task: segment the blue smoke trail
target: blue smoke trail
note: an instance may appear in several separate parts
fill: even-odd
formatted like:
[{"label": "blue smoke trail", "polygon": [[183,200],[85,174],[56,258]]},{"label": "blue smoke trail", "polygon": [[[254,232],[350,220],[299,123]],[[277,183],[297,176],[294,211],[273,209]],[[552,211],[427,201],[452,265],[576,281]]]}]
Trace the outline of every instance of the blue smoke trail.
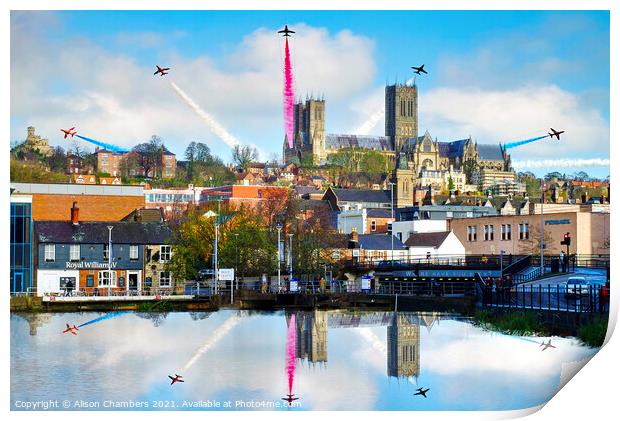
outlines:
[{"label": "blue smoke trail", "polygon": [[96,140],[92,139],[79,135],[76,134],[76,136],[84,140],[104,148],[114,152],[115,152],[125,153],[129,151],[120,147],[103,142]]},{"label": "blue smoke trail", "polygon": [[505,149],[509,149],[512,148],[526,144],[539,140],[546,138],[549,135],[544,135],[546,136],[541,136],[525,140],[514,142],[508,143],[504,145]]},{"label": "blue smoke trail", "polygon": [[108,319],[119,316],[123,314],[126,314],[128,312],[114,312],[108,314],[89,321],[79,325],[78,328],[91,324],[99,322]]}]

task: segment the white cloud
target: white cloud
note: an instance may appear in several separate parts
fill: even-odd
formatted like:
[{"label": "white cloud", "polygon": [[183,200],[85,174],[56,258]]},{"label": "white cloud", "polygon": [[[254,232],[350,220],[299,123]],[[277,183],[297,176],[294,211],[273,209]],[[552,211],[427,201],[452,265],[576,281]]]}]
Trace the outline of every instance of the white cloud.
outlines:
[{"label": "white cloud", "polygon": [[[24,12],[12,19],[11,96],[12,140],[24,140],[26,125],[34,125],[39,133],[53,144],[66,145],[59,136],[59,128],[71,124],[87,136],[125,147],[148,140],[152,134],[159,134],[174,152],[181,154],[190,141],[205,141],[227,161],[231,150],[212,134],[201,119],[167,86],[170,81],[178,82],[192,99],[241,142],[256,145],[266,153],[280,152],[283,138],[282,93],[283,41],[274,33],[277,28],[260,28],[249,34],[225,57],[187,57],[169,50],[159,64],[171,67],[170,74],[163,78],[153,76],[154,63],[146,65],[132,57],[116,53],[107,46],[98,45],[84,38],[71,38],[61,43],[51,40],[44,31],[32,31],[31,26],[42,19],[59,20],[58,16]],[[346,30],[331,34],[325,29],[296,24],[297,36],[291,40],[291,46],[296,92],[304,97],[306,92],[323,93],[335,110],[352,95],[360,93],[374,79],[373,41]],[[120,32],[115,41],[122,43],[132,40],[147,48],[163,34]],[[337,112],[329,112],[331,121],[339,121]]]}]

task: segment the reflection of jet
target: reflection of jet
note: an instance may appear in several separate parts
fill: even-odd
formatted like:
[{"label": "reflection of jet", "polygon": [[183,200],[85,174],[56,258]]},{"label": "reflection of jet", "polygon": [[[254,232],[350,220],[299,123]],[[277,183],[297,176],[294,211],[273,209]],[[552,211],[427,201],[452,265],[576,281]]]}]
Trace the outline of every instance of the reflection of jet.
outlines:
[{"label": "reflection of jet", "polygon": [[290,37],[290,35],[288,34],[295,33],[295,31],[289,30],[287,25],[284,26],[286,27],[282,30],[278,31],[278,33],[283,33],[284,35],[282,36],[286,37]]},{"label": "reflection of jet", "polygon": [[428,388],[424,390],[423,388],[418,388],[416,393],[414,393],[414,397],[416,395],[420,395],[424,397],[425,398],[427,398],[426,394],[430,389]]},{"label": "reflection of jet", "polygon": [[184,382],[184,380],[182,380],[182,376],[175,374],[175,378],[169,375],[167,376],[172,380],[170,385],[172,385],[178,382]]},{"label": "reflection of jet", "polygon": [[556,348],[555,346],[551,345],[551,339],[549,339],[549,340],[546,344],[543,340],[539,346],[543,346],[542,352],[548,348]]},{"label": "reflection of jet", "polygon": [[424,69],[424,64],[423,64],[419,67],[412,66],[412,68],[416,74],[420,75],[421,73],[428,74]]},{"label": "reflection of jet", "polygon": [[156,65],[157,69],[154,75],[158,75],[156,74],[160,73],[161,77],[169,73],[165,72],[171,69],[169,68],[163,68],[158,65]]},{"label": "reflection of jet", "polygon": [[69,134],[72,138],[76,133],[77,135],[77,131],[75,129],[75,127],[73,127],[67,130],[63,129],[60,129],[60,131],[64,133],[64,139],[66,139]]},{"label": "reflection of jet", "polygon": [[287,401],[290,407],[292,405],[292,401],[300,399],[298,397],[294,397],[293,398],[294,394],[287,394],[287,397],[281,399]]},{"label": "reflection of jet", "polygon": [[69,324],[66,324],[66,329],[61,333],[71,333],[75,335],[77,335],[77,333],[75,333],[79,330],[74,324],[72,328]]},{"label": "reflection of jet", "polygon": [[552,133],[548,133],[549,137],[552,138],[555,136],[556,136],[559,141],[560,139],[560,134],[564,133],[566,131],[557,131],[552,128],[550,128],[551,132]]}]

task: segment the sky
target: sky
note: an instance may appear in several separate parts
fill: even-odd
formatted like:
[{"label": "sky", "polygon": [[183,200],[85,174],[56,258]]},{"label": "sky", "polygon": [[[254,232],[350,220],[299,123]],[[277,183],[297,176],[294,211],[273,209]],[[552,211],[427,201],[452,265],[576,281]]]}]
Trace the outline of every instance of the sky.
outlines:
[{"label": "sky", "polygon": [[[284,131],[283,106],[283,39],[275,33],[286,23],[296,32],[290,41],[296,97],[325,96],[327,133],[353,133],[375,116],[380,116],[366,133],[384,135],[383,107],[385,83],[403,82],[413,76],[410,66],[424,64],[429,73],[415,79],[419,90],[419,131],[445,142],[470,137],[481,143],[503,143],[544,135],[550,127],[567,131],[559,142],[546,139],[510,150],[518,171],[530,170],[539,175],[555,170],[569,174],[583,170],[602,179],[609,174],[609,91],[610,87],[609,12],[603,11],[109,11],[11,11],[11,141],[24,141],[29,124],[53,145],[71,146],[58,129],[75,126],[81,135],[129,148],[157,134],[180,160],[189,141],[203,141],[225,161],[230,161],[231,151],[221,134],[258,148],[262,159],[281,157]],[[188,98],[224,130],[212,131]],[[154,76],[155,64],[172,67],[168,76]]]}]

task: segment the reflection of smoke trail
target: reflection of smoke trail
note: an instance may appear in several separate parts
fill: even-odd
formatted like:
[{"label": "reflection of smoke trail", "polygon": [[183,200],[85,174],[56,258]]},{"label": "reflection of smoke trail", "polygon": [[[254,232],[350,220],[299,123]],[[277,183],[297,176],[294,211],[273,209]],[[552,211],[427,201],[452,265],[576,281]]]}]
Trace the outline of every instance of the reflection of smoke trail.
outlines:
[{"label": "reflection of smoke trail", "polygon": [[108,319],[116,317],[126,313],[128,312],[114,312],[108,314],[89,321],[79,325],[78,328],[102,321]]},{"label": "reflection of smoke trail", "polygon": [[[352,131],[353,134],[358,135],[368,135],[372,130],[384,117],[386,109],[382,108],[377,110],[372,114],[370,116],[367,121],[366,121],[361,125]],[[415,78],[410,78],[404,83],[407,85],[411,85]]]},{"label": "reflection of smoke trail", "polygon": [[507,149],[508,149],[523,145],[539,140],[549,137],[546,134],[545,136],[541,136],[533,138],[515,142],[508,143],[504,145],[506,150]]},{"label": "reflection of smoke trail", "polygon": [[286,367],[288,378],[289,394],[292,394],[292,388],[294,379],[296,364],[296,321],[295,314],[293,313],[289,322],[288,332],[287,336],[286,347]]},{"label": "reflection of smoke trail", "polygon": [[233,328],[238,324],[241,319],[241,317],[237,315],[234,315],[227,320],[221,325],[217,328],[213,334],[202,347],[197,350],[196,352],[183,368],[183,371],[187,371],[200,357],[203,354],[209,350],[213,347]]},{"label": "reflection of smoke trail", "polygon": [[173,82],[169,82],[175,91],[194,111],[207,125],[211,131],[225,143],[232,148],[241,143],[232,135],[219,123],[209,114],[206,112],[198,105],[182,90]]},{"label": "reflection of smoke trail", "polygon": [[610,165],[610,159],[605,159],[596,158],[594,159],[558,159],[536,160],[516,161],[511,164],[515,168],[545,168],[580,167],[605,167]]},{"label": "reflection of smoke trail", "polygon": [[381,340],[368,328],[357,328],[356,331],[366,340],[371,344],[374,349],[380,352],[387,357],[387,349]]},{"label": "reflection of smoke trail", "polygon": [[76,134],[77,137],[94,144],[114,152],[127,152],[127,150],[117,146],[103,142],[89,138],[79,135]]},{"label": "reflection of smoke trail", "polygon": [[293,123],[294,101],[293,81],[293,77],[288,40],[287,37],[285,47],[285,51],[284,74],[285,78],[284,83],[284,110],[285,134],[288,140],[289,148],[293,148],[293,130],[294,132]]}]

